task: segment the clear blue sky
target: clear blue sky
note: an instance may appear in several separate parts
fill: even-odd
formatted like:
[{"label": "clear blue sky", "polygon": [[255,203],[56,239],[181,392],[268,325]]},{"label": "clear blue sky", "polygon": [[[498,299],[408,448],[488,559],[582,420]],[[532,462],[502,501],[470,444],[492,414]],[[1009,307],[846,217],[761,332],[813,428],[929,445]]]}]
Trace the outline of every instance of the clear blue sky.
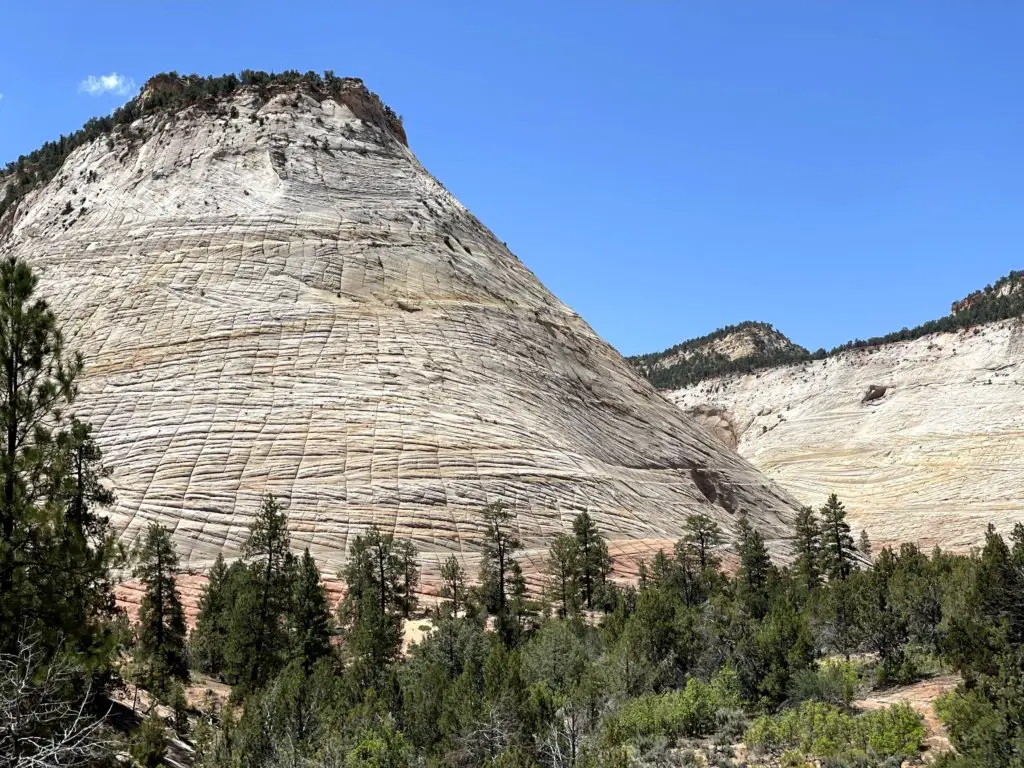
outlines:
[{"label": "clear blue sky", "polygon": [[950,301],[1024,263],[1024,2],[857,0],[695,0],[544,2],[336,0],[321,3],[232,1],[76,0],[64,2],[5,2],[0,10],[0,162],[6,162],[126,100],[124,95],[81,91],[83,79],[116,73],[139,84],[159,70],[219,74],[244,68],[322,70],[361,77],[404,117],[411,146],[423,163],[530,266],[546,284],[625,354],[656,350],[740,319],[766,320],[811,349],[894,330],[946,313]]}]

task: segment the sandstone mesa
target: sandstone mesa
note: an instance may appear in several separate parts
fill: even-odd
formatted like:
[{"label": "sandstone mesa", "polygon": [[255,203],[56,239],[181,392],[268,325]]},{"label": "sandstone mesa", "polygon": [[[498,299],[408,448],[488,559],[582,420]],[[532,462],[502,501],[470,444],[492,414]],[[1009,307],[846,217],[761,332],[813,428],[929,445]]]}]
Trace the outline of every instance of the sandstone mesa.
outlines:
[{"label": "sandstone mesa", "polygon": [[[916,339],[844,351],[824,359],[776,367],[747,374],[716,377],[664,393],[725,444],[736,447],[743,456],[805,503],[819,507],[829,493],[837,492],[846,504],[853,527],[866,528],[875,545],[915,542],[927,549],[936,544],[961,551],[981,543],[988,522],[1005,534],[1024,518],[1024,322],[1011,318],[954,332],[932,334]],[[873,397],[866,397],[871,387],[878,387]]]},{"label": "sandstone mesa", "polygon": [[69,345],[86,355],[78,412],[94,423],[118,496],[111,520],[127,544],[154,520],[171,529],[184,566],[202,570],[220,553],[236,557],[261,496],[272,491],[288,504],[293,548],[308,547],[328,574],[342,564],[353,537],[373,524],[416,543],[428,579],[453,552],[473,566],[481,539],[480,513],[486,504],[502,502],[514,509],[528,567],[536,568],[551,537],[588,509],[620,554],[645,554],[678,538],[686,515],[703,511],[732,532],[741,510],[763,531],[773,554],[783,554],[795,500],[663,398],[580,318],[542,286],[533,274],[419,164],[399,129],[372,110],[380,103],[359,84],[342,103],[302,87],[238,90],[214,107],[148,115],[74,151],[51,182],[23,198],[0,230],[0,256],[19,255],[38,270],[42,290],[65,325]]}]

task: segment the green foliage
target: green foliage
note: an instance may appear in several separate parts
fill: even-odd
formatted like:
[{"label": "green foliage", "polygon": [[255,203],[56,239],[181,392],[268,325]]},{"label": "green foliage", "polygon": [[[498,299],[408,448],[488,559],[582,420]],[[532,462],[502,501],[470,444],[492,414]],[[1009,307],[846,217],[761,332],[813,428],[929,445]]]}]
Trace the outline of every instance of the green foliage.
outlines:
[{"label": "green foliage", "polygon": [[766,618],[743,626],[736,642],[735,661],[744,699],[762,707],[773,708],[787,700],[793,675],[812,665],[814,652],[814,642],[806,616],[784,600],[774,602]]},{"label": "green foliage", "polygon": [[770,587],[775,573],[761,533],[751,526],[746,516],[742,514],[738,525],[740,566],[737,578],[737,596],[749,615],[758,620],[763,618],[769,609],[771,602]]},{"label": "green foliage", "polygon": [[348,753],[345,765],[349,768],[405,768],[409,763],[411,749],[404,736],[396,727],[392,718],[384,717],[375,722],[372,727],[364,727],[357,736],[356,741]]},{"label": "green foliage", "polygon": [[825,505],[820,509],[822,538],[821,555],[823,572],[832,580],[846,579],[855,568],[857,557],[849,526],[846,520],[846,512],[844,506],[835,493],[828,497]]},{"label": "green foliage", "polygon": [[650,587],[639,592],[635,608],[625,621],[612,653],[610,675],[616,690],[631,697],[649,691],[658,691],[683,683],[688,673],[693,670],[700,650],[695,611],[678,602],[669,590]]},{"label": "green foliage", "polygon": [[546,623],[534,637],[522,648],[521,658],[525,682],[529,684],[545,684],[558,694],[567,695],[577,683],[584,678],[590,663],[588,652],[583,642],[578,635],[578,628],[565,621],[552,620]]},{"label": "green foliage", "polygon": [[298,660],[307,675],[316,663],[330,653],[331,619],[326,592],[321,580],[319,571],[307,548],[299,562],[294,578],[293,593],[288,618],[288,623],[291,645],[291,657]]},{"label": "green foliage", "polygon": [[[769,337],[775,336],[776,330],[767,323],[747,321],[734,325],[729,325],[704,336],[683,342],[664,351],[628,358],[658,389],[673,389],[685,387],[714,376],[752,372],[759,369],[809,360],[811,356],[804,348],[791,344],[776,346],[766,343],[765,334]],[[757,346],[756,350],[750,355],[734,359],[707,349],[713,342],[748,329],[755,331],[750,336]],[[667,359],[671,361],[667,366],[661,362]]]},{"label": "green foliage", "polygon": [[169,738],[163,721],[154,708],[132,736],[129,752],[134,764],[140,768],[159,768],[165,765],[164,761],[169,743]]},{"label": "green foliage", "polygon": [[899,704],[858,715],[852,715],[834,706],[819,702],[805,702],[795,709],[787,710],[776,716],[764,715],[753,722],[745,737],[747,744],[763,751],[780,753],[785,750],[796,750],[819,758],[841,756],[869,756],[873,758],[912,757],[920,751],[925,737],[925,729],[921,718],[909,705]]},{"label": "green foliage", "polygon": [[442,566],[440,573],[442,584],[440,591],[440,595],[444,602],[443,606],[442,615],[458,616],[465,606],[466,602],[466,579],[465,572],[456,557],[452,554]]},{"label": "green foliage", "polygon": [[379,683],[382,671],[397,659],[401,644],[402,620],[411,598],[405,591],[409,579],[403,542],[396,542],[392,535],[382,533],[375,527],[371,527],[367,534],[356,538],[343,574],[347,589],[345,598],[339,607],[339,617],[346,653],[357,666],[365,684]]},{"label": "green foliage", "polygon": [[791,679],[790,698],[797,702],[813,700],[835,705],[850,705],[862,683],[858,668],[852,662],[833,658],[828,658],[819,662],[816,667],[808,667],[795,672]]},{"label": "green foliage", "polygon": [[248,566],[237,584],[229,623],[225,659],[226,676],[244,692],[260,686],[267,682],[283,665],[289,644],[285,623],[291,600],[294,559],[290,552],[290,543],[285,512],[274,495],[266,495],[262,501],[242,553]]},{"label": "green foliage", "polygon": [[612,744],[634,743],[641,739],[666,738],[671,744],[683,737],[694,737],[713,733],[717,727],[716,713],[722,709],[736,706],[735,695],[690,677],[682,690],[661,694],[647,694],[628,700],[615,715],[606,721],[605,741]]},{"label": "green foliage", "polygon": [[[189,652],[190,660],[198,670],[213,675],[220,675],[224,669],[224,650],[227,643],[231,611],[231,607],[234,602],[228,568],[222,556],[219,552],[216,560],[208,575],[208,580],[200,599],[196,624],[189,639]],[[243,566],[239,563],[235,573]]]},{"label": "green foliage", "polygon": [[711,569],[717,569],[720,564],[720,559],[717,554],[717,550],[725,542],[720,526],[708,516],[701,514],[687,516],[685,523],[685,533],[682,540],[688,550],[696,559],[696,563],[701,572]]},{"label": "green foliage", "polygon": [[545,564],[545,594],[555,607],[558,616],[562,618],[577,615],[580,607],[579,596],[581,587],[579,582],[580,566],[580,554],[576,538],[567,534],[558,534],[552,543]]},{"label": "green foliage", "polygon": [[963,684],[936,702],[936,709],[947,729],[953,744],[962,755],[983,765],[996,767],[1007,766],[1018,768],[1024,764],[1024,725],[1019,714],[1024,710],[1024,652],[1019,647],[1007,649],[998,656],[993,673],[980,675],[971,685]]},{"label": "green foliage", "polygon": [[796,556],[793,565],[793,570],[797,577],[800,587],[808,594],[814,591],[822,583],[820,562],[821,554],[821,526],[814,509],[809,506],[805,506],[798,512],[794,525],[794,533]]},{"label": "green foliage", "polygon": [[606,542],[595,522],[585,510],[573,519],[573,535],[575,539],[577,555],[577,579],[581,604],[589,610],[595,608],[595,600],[607,605],[607,578],[611,571],[612,562]]},{"label": "green foliage", "polygon": [[117,553],[105,517],[98,512],[113,501],[100,482],[107,474],[89,426],[69,416],[77,391],[76,379],[82,367],[81,356],[66,352],[56,316],[36,294],[37,278],[26,264],[12,257],[0,261],[0,521],[0,648],[0,652],[14,652],[19,638],[33,636],[53,653],[60,648],[82,654],[85,665],[103,667],[112,655],[114,638],[108,625],[115,612],[110,570]]},{"label": "green foliage", "polygon": [[515,556],[522,545],[517,535],[512,531],[513,519],[511,514],[501,503],[489,505],[484,511],[484,543],[480,569],[478,593],[488,612],[496,616],[499,632],[506,642],[513,642],[517,639],[519,631],[518,621],[524,609],[525,585],[520,564]]},{"label": "green foliage", "polygon": [[188,679],[188,664],[186,654],[186,628],[184,612],[176,586],[175,574],[179,565],[178,556],[168,531],[157,523],[151,523],[133,553],[135,564],[133,576],[140,580],[145,590],[140,606],[134,660],[146,669],[145,684],[157,697],[164,697],[170,692],[174,682]]}]

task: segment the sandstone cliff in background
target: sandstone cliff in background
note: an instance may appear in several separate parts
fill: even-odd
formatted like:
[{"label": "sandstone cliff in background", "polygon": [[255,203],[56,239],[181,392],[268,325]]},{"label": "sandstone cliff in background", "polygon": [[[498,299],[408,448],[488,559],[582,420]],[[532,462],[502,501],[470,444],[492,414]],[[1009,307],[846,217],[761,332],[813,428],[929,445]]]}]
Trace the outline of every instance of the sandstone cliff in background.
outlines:
[{"label": "sandstone cliff in background", "polygon": [[[288,503],[293,547],[309,547],[328,573],[341,564],[353,537],[372,523],[417,543],[429,575],[450,552],[474,560],[480,540],[480,512],[490,502],[511,506],[534,566],[547,543],[581,510],[590,510],[618,552],[647,552],[678,537],[687,514],[710,513],[731,532],[742,509],[761,528],[775,553],[782,553],[795,501],[663,398],[526,268],[421,166],[406,146],[400,123],[357,81],[344,81],[343,99],[306,84],[244,87],[180,111],[159,109],[75,149],[48,185],[26,194],[0,224],[0,256],[21,255],[39,271],[42,287],[87,363],[81,386],[80,411],[94,423],[117,489],[116,529],[129,542],[152,520],[170,527],[187,566],[205,568],[219,551],[235,556],[262,495],[273,491]],[[166,76],[150,84],[147,95],[172,92],[184,82]]]},{"label": "sandstone cliff in background", "polygon": [[[737,447],[742,455],[805,503],[819,507],[833,490],[845,501],[853,527],[865,527],[876,544],[914,541],[926,547],[936,544],[963,550],[981,542],[989,521],[1005,532],[1024,519],[1024,323],[1018,318],[990,321],[953,331],[870,345],[865,343],[825,356],[747,373],[713,376],[664,394],[700,422],[724,444]],[[987,297],[1009,300],[1019,282],[1013,275],[953,306],[957,315]],[[1007,305],[998,314],[1012,313]]]}]

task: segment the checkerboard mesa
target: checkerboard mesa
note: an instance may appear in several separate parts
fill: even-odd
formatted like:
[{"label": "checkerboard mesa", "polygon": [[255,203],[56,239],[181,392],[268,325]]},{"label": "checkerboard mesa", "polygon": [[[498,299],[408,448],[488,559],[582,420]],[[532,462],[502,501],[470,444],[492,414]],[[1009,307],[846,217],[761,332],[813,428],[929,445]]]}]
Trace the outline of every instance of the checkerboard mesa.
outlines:
[{"label": "checkerboard mesa", "polygon": [[515,511],[527,572],[578,511],[589,510],[617,553],[637,557],[673,543],[690,513],[709,513],[730,533],[742,511],[762,530],[774,554],[783,555],[795,501],[665,400],[422,167],[407,146],[401,120],[357,80],[293,74],[275,79],[245,73],[233,79],[162,75],[149,81],[128,108],[93,125],[90,134],[13,166],[0,196],[17,184],[16,200],[0,217],[0,256],[17,253],[34,267],[74,346],[87,356],[78,406],[94,424],[116,486],[115,525],[130,542],[154,519],[171,529],[184,565],[203,570],[220,550],[236,556],[262,495],[271,491],[287,503],[293,546],[309,548],[328,574],[343,563],[350,541],[373,523],[415,543],[422,555],[426,584],[451,552],[475,567],[485,505],[501,501]]}]

